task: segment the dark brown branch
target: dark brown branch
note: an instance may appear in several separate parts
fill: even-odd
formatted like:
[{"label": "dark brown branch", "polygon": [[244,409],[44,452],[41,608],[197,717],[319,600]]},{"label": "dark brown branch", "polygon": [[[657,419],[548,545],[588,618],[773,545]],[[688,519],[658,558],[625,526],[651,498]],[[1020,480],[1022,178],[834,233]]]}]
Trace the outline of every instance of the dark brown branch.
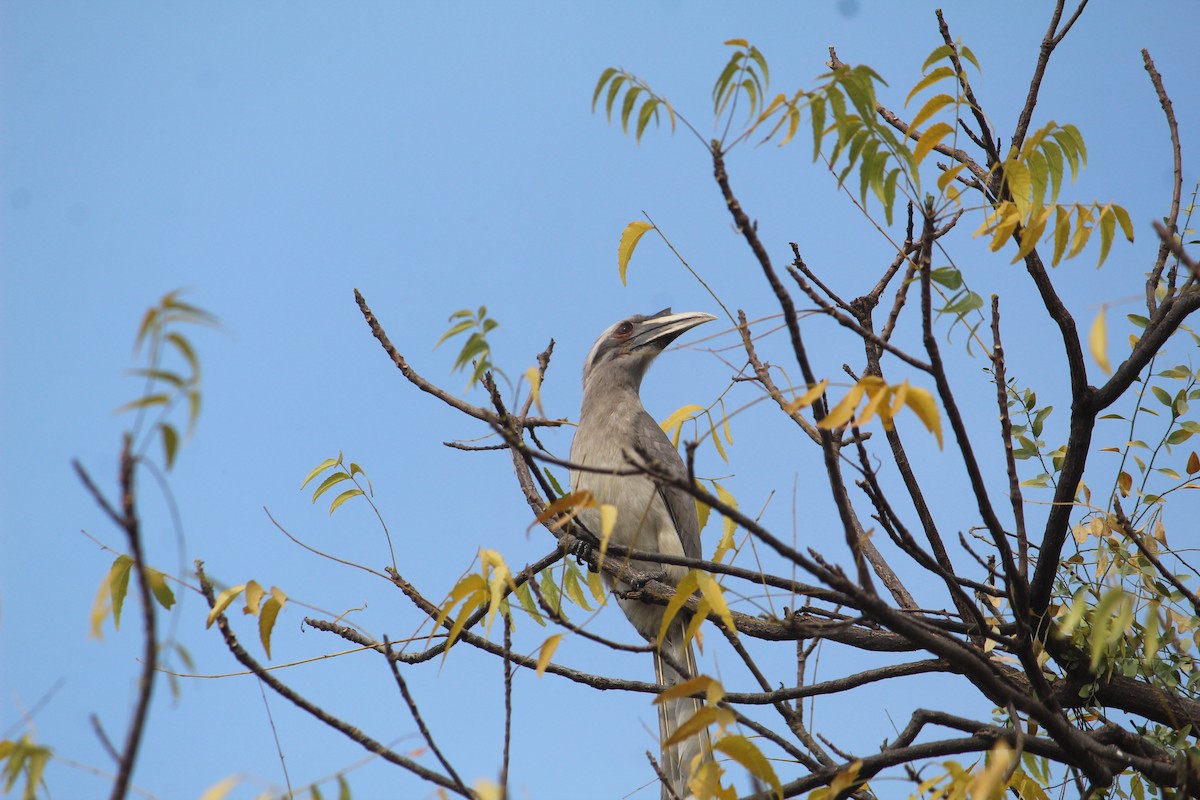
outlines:
[{"label": "dark brown branch", "polygon": [[[1182,157],[1179,130],[1172,103],[1165,89],[1161,75],[1158,71],[1148,51],[1144,48],[1141,52],[1145,68],[1150,78],[1166,118],[1171,141],[1173,164],[1173,180],[1171,205],[1166,220],[1166,228],[1173,233],[1177,232],[1182,190]],[[1155,296],[1170,250],[1165,241],[1161,241],[1154,266],[1146,282],[1146,298],[1149,315],[1153,318],[1157,303]]]},{"label": "dark brown branch", "polygon": [[392,656],[391,643],[385,635],[383,645],[387,662],[403,698],[423,738],[448,775],[460,788],[461,793],[465,795],[469,794],[469,790],[436,744],[399,669],[398,661]]},{"label": "dark brown branch", "polygon": [[143,664],[138,687],[138,696],[121,755],[110,798],[121,800],[127,796],[140,745],[143,739],[157,668],[157,640],[155,611],[148,578],[136,501],[134,474],[137,461],[132,452],[132,436],[125,433],[119,464],[119,480],[121,495],[121,509],[119,513],[107,501],[78,461],[72,462],[77,474],[89,492],[101,507],[124,532],[128,541],[137,580],[139,601],[143,617]]},{"label": "dark brown branch", "polygon": [[973,141],[983,149],[987,155],[989,167],[994,167],[1002,161],[996,147],[995,138],[991,131],[987,118],[975,96],[960,58],[957,45],[950,32],[941,9],[936,9],[936,15],[943,40],[950,50],[950,58],[959,84],[963,91],[980,131],[979,138],[972,137]]},{"label": "dark brown branch", "polygon": [[[498,421],[495,415],[485,409],[468,403],[428,381],[413,369],[394,346],[359,291],[355,288],[355,299],[370,329],[392,361],[406,379],[419,389],[435,397],[453,408],[476,419],[494,424]],[[532,417],[524,420],[524,424],[530,428],[562,425],[566,420],[554,420]]]},{"label": "dark brown branch", "polygon": [[1002,442],[1004,448],[1009,484],[1009,494],[1014,516],[1018,546],[1018,566],[1020,575],[1023,580],[1028,580],[1028,542],[1024,514],[1024,503],[1017,471],[1012,443],[1012,428],[1009,410],[1004,351],[1000,334],[999,296],[992,295],[992,321],[993,343],[992,361],[997,391],[997,401],[1000,415]]},{"label": "dark brown branch", "polygon": [[[471,791],[461,791],[459,783],[412,760],[395,752],[348,723],[332,715],[297,693],[264,668],[242,647],[223,613],[217,617],[216,624],[224,639],[226,646],[238,661],[275,692],[318,720],[341,733],[365,749],[429,782],[465,797],[472,797]],[[211,608],[215,606],[216,600],[211,583],[204,572],[202,563],[197,562],[196,566],[202,592]]]}]

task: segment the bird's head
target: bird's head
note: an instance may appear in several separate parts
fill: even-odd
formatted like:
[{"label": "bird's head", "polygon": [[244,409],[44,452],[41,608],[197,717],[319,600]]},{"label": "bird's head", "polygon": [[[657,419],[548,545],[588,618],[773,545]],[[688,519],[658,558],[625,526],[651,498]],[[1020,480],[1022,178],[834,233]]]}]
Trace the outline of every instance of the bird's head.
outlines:
[{"label": "bird's head", "polygon": [[584,362],[583,379],[585,389],[592,380],[601,378],[616,385],[630,385],[636,391],[651,362],[673,341],[685,332],[699,325],[717,319],[713,315],[701,312],[688,312],[675,314],[668,308],[649,316],[633,315],[612,325],[599,336]]}]

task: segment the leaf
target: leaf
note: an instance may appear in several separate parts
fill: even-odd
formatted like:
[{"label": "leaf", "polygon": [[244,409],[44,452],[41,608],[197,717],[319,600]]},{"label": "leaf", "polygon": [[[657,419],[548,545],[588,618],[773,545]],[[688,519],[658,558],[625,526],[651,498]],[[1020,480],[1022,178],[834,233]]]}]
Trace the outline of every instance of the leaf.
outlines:
[{"label": "leaf", "polygon": [[618,509],[615,505],[609,504],[600,504],[599,508],[600,522],[600,559],[602,563],[610,541],[611,535],[618,518]]},{"label": "leaf", "polygon": [[167,405],[170,401],[170,397],[164,393],[155,393],[157,394],[147,395],[125,404],[114,411],[114,414],[121,414],[133,410],[159,405]]},{"label": "leaf", "polygon": [[164,422],[159,425],[162,438],[164,453],[164,460],[165,468],[169,471],[172,469],[178,449],[179,437],[177,430],[168,423]]},{"label": "leaf", "polygon": [[349,500],[353,498],[364,494],[363,489],[355,488],[346,491],[337,496],[330,505],[329,514],[331,515],[336,509]]},{"label": "leaf", "polygon": [[658,643],[660,647],[675,617],[691,595],[697,588],[696,576],[697,570],[693,569],[688,571],[676,586],[675,594],[668,603],[663,613],[658,636]]},{"label": "leaf", "polygon": [[544,627],[546,623],[539,612],[534,601],[529,583],[525,582],[520,585],[515,593],[521,606],[535,622]]},{"label": "leaf", "polygon": [[114,627],[118,630],[123,603],[127,594],[131,569],[134,563],[132,558],[126,555],[121,555],[114,561],[109,574],[109,583],[114,623]]},{"label": "leaf", "polygon": [[112,608],[110,583],[111,569],[105,575],[98,588],[89,617],[89,635],[98,640],[103,640],[103,622]]},{"label": "leaf", "polygon": [[205,628],[209,628],[224,611],[245,589],[245,585],[239,585],[226,589],[220,593],[208,615]]},{"label": "leaf", "polygon": [[536,668],[536,674],[540,677],[543,675],[563,637],[563,634],[554,634],[547,638],[543,643],[539,651]]},{"label": "leaf", "polygon": [[1200,458],[1194,450],[1187,459],[1186,472],[1190,475],[1194,475],[1200,471]]},{"label": "leaf", "polygon": [[552,531],[558,529],[577,514],[583,508],[596,507],[596,502],[591,492],[587,490],[583,490],[560,497],[544,509],[527,528],[527,533],[539,524],[543,524],[554,517],[565,512],[569,512],[564,519],[557,521],[551,526]]},{"label": "leaf", "polygon": [[1112,374],[1112,369],[1107,354],[1106,313],[1106,306],[1102,306],[1093,323],[1089,335],[1089,349],[1094,360],[1106,374]]},{"label": "leaf", "polygon": [[201,795],[200,800],[223,800],[239,783],[241,779],[238,775],[233,775],[226,778],[210,787]]},{"label": "leaf", "polygon": [[627,266],[638,243],[647,231],[651,230],[654,226],[647,222],[641,221],[633,221],[626,226],[622,233],[618,248],[618,259],[619,275],[623,285],[627,285],[626,276]]},{"label": "leaf", "polygon": [[476,324],[475,319],[467,319],[456,324],[446,331],[437,341],[434,346],[435,349],[447,340],[455,336],[473,328]]},{"label": "leaf", "polygon": [[[758,779],[769,784],[776,797],[782,800],[783,788],[771,764],[758,748],[750,740],[738,735],[727,735],[717,740],[713,745],[714,749],[724,753],[742,766]],[[843,773],[835,777],[835,782],[841,777]],[[853,768],[856,775],[858,770]]]},{"label": "leaf", "polygon": [[266,591],[257,580],[250,580],[245,587],[245,606],[243,610],[243,614],[254,615],[258,615],[262,600],[266,595]]},{"label": "leaf", "polygon": [[529,367],[524,374],[530,385],[530,396],[533,400],[537,408],[540,415],[545,416],[540,396],[541,374],[537,367]]},{"label": "leaf", "polygon": [[[684,699],[700,692],[704,692],[710,695],[709,704],[716,704],[724,695],[724,690],[716,680],[706,675],[700,675],[668,687],[659,693],[652,701],[654,705],[660,705],[671,700]],[[710,693],[716,687],[717,693],[714,699]]]},{"label": "leaf", "polygon": [[914,96],[935,83],[946,78],[954,77],[954,71],[952,67],[948,66],[941,66],[925,75],[913,88],[906,97],[904,105],[907,106]]},{"label": "leaf", "polygon": [[789,414],[793,414],[798,410],[812,405],[824,392],[828,384],[828,379],[823,379],[814,386],[808,389],[804,394],[787,404],[784,410]]},{"label": "leaf", "polygon": [[925,425],[928,431],[935,434],[940,450],[943,446],[943,438],[940,423],[940,414],[935,400],[928,390],[915,386],[909,388],[905,402],[908,407],[913,410]]},{"label": "leaf", "polygon": [[308,474],[302,483],[300,489],[302,489],[314,478],[318,475],[331,467],[340,463],[340,459],[328,458],[322,462]]},{"label": "leaf", "polygon": [[263,603],[259,617],[259,628],[261,641],[268,659],[271,657],[270,639],[276,619],[287,600],[286,593],[274,586],[271,589],[271,596]]},{"label": "leaf", "polygon": [[[910,130],[918,130],[922,124],[932,118],[935,114],[946,106],[955,103],[954,98],[947,94],[939,94],[927,101],[910,123]],[[944,122],[940,122],[930,128],[930,130],[943,126],[953,132],[953,127]]]},{"label": "leaf", "polygon": [[145,573],[151,592],[160,605],[165,609],[169,610],[175,603],[175,597],[166,580],[166,576],[162,572],[150,568],[146,568]]},{"label": "leaf", "polygon": [[602,72],[594,90],[592,105],[592,112],[595,112],[597,102],[604,87],[607,83],[619,70],[609,67]]},{"label": "leaf", "polygon": [[736,627],[720,585],[708,572],[697,572],[697,583],[704,598],[730,633],[736,632]]},{"label": "leaf", "polygon": [[563,590],[574,603],[587,611],[592,610],[583,593],[580,581],[580,573],[578,567],[573,563],[568,563],[567,567],[563,580]]},{"label": "leaf", "polygon": [[669,433],[675,429],[681,426],[683,422],[690,418],[695,414],[704,411],[704,407],[694,404],[689,404],[678,409],[660,423],[660,427],[665,433]]}]

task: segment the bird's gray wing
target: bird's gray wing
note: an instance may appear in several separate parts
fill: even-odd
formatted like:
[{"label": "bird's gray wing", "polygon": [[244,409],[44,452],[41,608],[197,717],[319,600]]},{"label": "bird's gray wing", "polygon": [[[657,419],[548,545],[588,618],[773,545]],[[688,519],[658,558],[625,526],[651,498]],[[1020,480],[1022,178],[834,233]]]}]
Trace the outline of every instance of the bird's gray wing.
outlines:
[{"label": "bird's gray wing", "polygon": [[[679,535],[685,556],[697,559],[702,558],[702,553],[698,520],[695,501],[687,492],[675,486],[659,485],[658,491]],[[646,418],[652,428],[641,437],[639,443],[649,457],[663,467],[675,477],[686,480],[687,476],[686,468],[678,452],[662,430],[647,413]]]}]

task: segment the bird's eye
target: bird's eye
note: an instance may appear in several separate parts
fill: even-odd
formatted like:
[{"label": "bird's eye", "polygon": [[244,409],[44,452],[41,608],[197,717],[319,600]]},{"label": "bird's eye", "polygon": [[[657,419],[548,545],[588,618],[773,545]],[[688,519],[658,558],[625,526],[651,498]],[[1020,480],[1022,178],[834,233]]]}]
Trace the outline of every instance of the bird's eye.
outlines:
[{"label": "bird's eye", "polygon": [[613,335],[619,338],[627,338],[632,332],[634,327],[632,323],[628,321],[624,321],[619,325]]}]

